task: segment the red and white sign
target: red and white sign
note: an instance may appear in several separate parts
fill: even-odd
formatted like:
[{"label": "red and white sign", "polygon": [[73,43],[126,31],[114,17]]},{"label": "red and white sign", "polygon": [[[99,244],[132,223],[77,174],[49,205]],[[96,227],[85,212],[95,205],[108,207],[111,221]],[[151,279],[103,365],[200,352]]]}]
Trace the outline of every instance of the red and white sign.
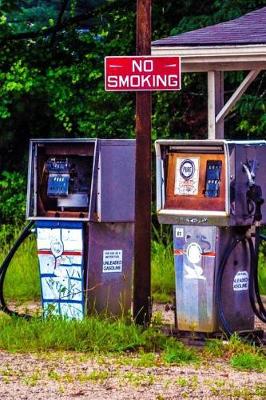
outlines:
[{"label": "red and white sign", "polygon": [[124,57],[105,57],[105,91],[158,91],[181,90],[181,78],[180,57],[164,57],[142,56]]}]

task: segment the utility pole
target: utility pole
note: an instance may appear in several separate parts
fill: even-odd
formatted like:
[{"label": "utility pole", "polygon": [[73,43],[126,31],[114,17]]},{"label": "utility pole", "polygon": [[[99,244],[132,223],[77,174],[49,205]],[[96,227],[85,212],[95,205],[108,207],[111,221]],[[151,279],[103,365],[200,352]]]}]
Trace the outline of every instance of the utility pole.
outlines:
[{"label": "utility pole", "polygon": [[[135,252],[134,283],[133,306],[133,315],[137,324],[146,325],[149,323],[151,315],[151,203],[152,199],[151,194],[151,118],[152,111],[151,92],[136,92],[136,167],[135,216]],[[152,0],[137,0],[136,46],[136,52],[138,56],[150,55],[151,43],[151,16]]]}]

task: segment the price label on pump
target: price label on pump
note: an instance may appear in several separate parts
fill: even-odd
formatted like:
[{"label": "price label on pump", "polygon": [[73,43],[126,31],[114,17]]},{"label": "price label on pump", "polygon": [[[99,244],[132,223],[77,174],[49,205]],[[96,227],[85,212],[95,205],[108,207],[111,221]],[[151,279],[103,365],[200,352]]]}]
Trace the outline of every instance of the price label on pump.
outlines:
[{"label": "price label on pump", "polygon": [[122,272],[122,261],[123,251],[121,250],[104,250],[103,253],[103,273],[107,273]]},{"label": "price label on pump", "polygon": [[233,283],[233,290],[236,291],[244,291],[248,290],[249,282],[249,275],[247,271],[238,271],[234,278]]}]

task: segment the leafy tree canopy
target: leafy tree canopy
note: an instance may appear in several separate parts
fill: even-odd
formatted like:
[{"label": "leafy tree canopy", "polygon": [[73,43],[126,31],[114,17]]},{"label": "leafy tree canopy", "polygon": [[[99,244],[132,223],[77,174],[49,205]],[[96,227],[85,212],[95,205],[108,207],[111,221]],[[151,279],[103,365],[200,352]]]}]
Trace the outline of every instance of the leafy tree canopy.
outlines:
[{"label": "leafy tree canopy", "polygon": [[[105,55],[130,55],[135,53],[135,16],[136,2],[127,0],[62,0],[46,1],[0,0],[0,45],[1,49],[0,70],[0,170],[20,170],[26,167],[28,141],[30,137],[62,137],[66,136],[103,137],[134,137],[134,95],[126,93],[105,93],[103,85],[103,64]],[[153,138],[161,137],[206,137],[207,111],[206,74],[185,74],[183,81],[183,90],[178,93],[154,93],[153,98]],[[153,39],[180,33],[234,18],[265,5],[265,0],[206,0],[199,2],[195,0],[167,1],[153,0]],[[260,74],[236,108],[234,112],[229,115],[226,130],[227,137],[236,138],[261,137],[265,129],[265,74]],[[243,78],[244,73],[227,73],[226,80],[226,96],[229,96]]]}]

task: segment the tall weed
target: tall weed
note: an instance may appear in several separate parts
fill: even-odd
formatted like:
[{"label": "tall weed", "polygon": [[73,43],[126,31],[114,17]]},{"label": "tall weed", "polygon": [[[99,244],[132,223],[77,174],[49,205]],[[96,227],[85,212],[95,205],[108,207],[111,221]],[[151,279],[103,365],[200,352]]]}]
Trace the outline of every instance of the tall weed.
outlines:
[{"label": "tall weed", "polygon": [[152,255],[151,278],[152,291],[154,300],[158,301],[165,302],[171,301],[171,297],[175,290],[174,265],[174,260],[173,255],[172,244],[165,245],[161,242],[152,241]]},{"label": "tall weed", "polygon": [[112,352],[120,352],[141,350],[147,352],[158,351],[166,347],[168,339],[160,333],[151,328],[144,330],[140,327],[134,324],[127,324],[121,320],[115,320],[101,319],[97,317],[86,318],[82,321],[70,320],[59,318],[52,318],[44,320],[37,318],[33,318],[28,321],[21,318],[13,318],[6,316],[0,316],[0,348],[10,351],[24,352],[25,351],[46,351],[50,349],[57,350],[89,352],[101,352],[105,353]]}]

